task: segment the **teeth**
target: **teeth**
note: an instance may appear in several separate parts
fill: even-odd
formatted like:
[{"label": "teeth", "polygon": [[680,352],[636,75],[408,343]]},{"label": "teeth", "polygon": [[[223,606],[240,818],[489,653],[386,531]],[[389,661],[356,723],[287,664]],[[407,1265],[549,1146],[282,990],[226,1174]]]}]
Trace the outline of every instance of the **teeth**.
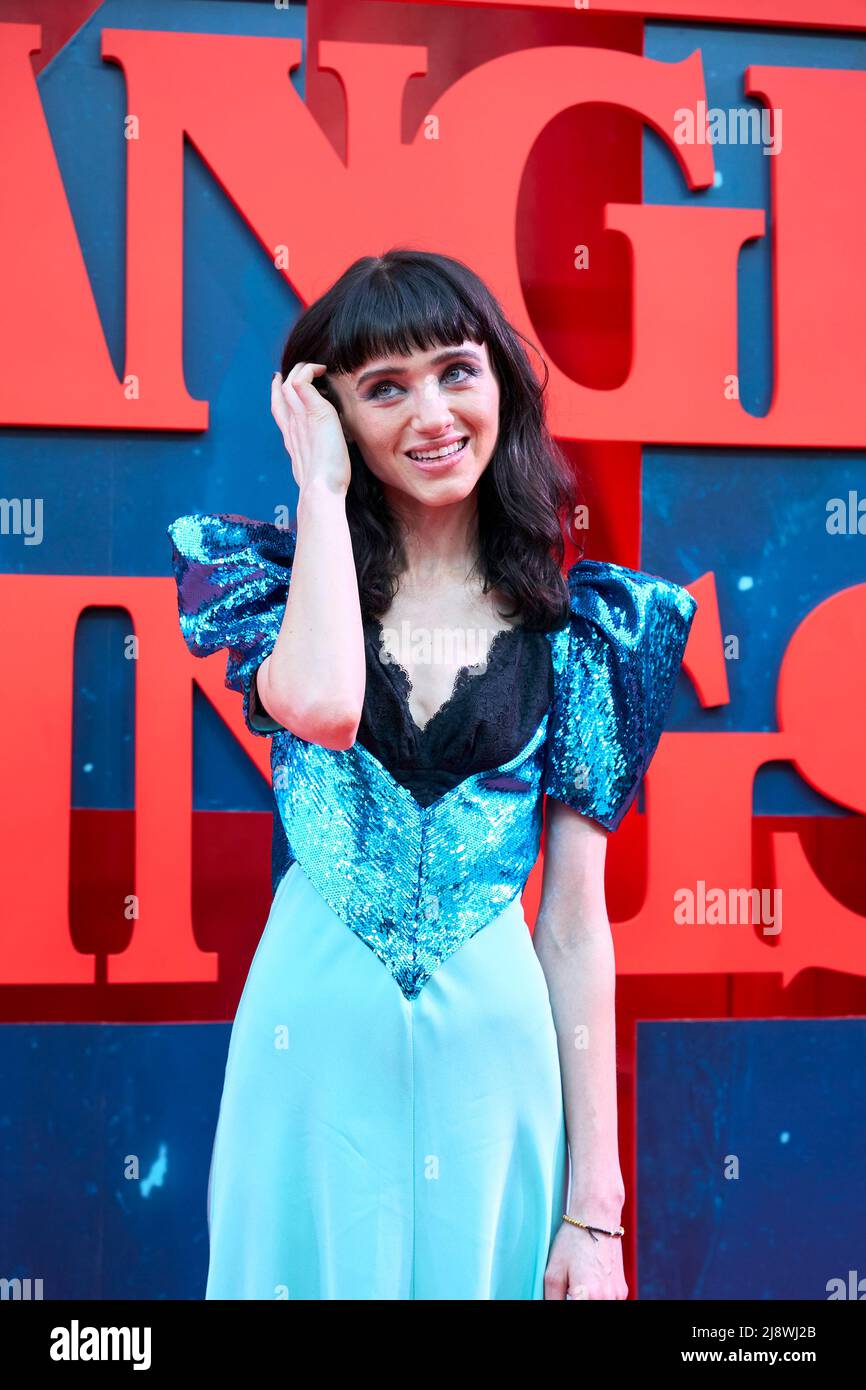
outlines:
[{"label": "teeth", "polygon": [[448,456],[458,451],[464,447],[465,439],[450,446],[445,447],[437,451],[429,453],[422,453],[413,451],[409,451],[409,456],[418,461],[430,461]]}]

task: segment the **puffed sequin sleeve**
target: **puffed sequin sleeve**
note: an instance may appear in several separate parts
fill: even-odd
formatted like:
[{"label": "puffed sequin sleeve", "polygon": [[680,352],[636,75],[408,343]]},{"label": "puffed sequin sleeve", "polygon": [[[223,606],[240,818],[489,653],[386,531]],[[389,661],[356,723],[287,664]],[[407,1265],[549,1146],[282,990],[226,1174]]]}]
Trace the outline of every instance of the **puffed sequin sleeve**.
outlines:
[{"label": "puffed sequin sleeve", "polygon": [[659,742],[676,683],[697,602],[686,589],[666,579],[606,562],[581,560],[569,570],[568,580],[572,613],[564,660],[555,678],[554,694],[547,740],[544,791],[611,831],[616,830],[634,799]]},{"label": "puffed sequin sleeve", "polygon": [[228,653],[225,686],[242,694],[244,718],[252,733],[269,737],[281,728],[257,703],[253,686],[257,668],[275,646],[285,609],[295,548],[295,533],[287,528],[237,515],[196,513],[179,517],[166,528],[172,544],[172,565],[177,586],[180,630],[191,653],[203,658],[225,647]]}]

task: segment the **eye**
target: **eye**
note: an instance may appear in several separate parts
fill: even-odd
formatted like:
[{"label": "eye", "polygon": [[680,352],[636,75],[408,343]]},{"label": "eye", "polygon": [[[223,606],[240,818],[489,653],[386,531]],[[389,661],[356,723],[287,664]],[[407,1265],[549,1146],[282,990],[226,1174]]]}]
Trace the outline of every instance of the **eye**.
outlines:
[{"label": "eye", "polygon": [[383,387],[391,386],[393,387],[397,386],[397,383],[385,380],[376,384],[367,394],[366,399],[382,400],[392,398],[389,396],[384,396],[379,394]]},{"label": "eye", "polygon": [[[453,363],[444,369],[441,380],[444,381],[453,372],[466,374],[458,380],[453,379],[446,384],[455,385],[463,384],[465,377],[476,377],[480,375],[479,369],[467,363]],[[379,394],[385,388],[393,387],[398,390],[402,389],[398,383],[385,379],[375,384],[367,394],[365,398],[369,400],[378,400],[383,401],[393,399],[392,395]]]},{"label": "eye", "polygon": [[466,363],[454,363],[449,366],[443,375],[443,379],[449,372],[456,371],[465,373],[472,377],[480,375],[478,369]]}]

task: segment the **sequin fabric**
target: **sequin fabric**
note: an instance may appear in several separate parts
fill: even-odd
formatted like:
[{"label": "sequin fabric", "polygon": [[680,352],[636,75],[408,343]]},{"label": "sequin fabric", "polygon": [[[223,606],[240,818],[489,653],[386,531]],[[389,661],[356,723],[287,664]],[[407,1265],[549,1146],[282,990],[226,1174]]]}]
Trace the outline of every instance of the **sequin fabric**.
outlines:
[{"label": "sequin fabric", "polygon": [[612,831],[617,829],[635,796],[659,742],[698,601],[685,589],[669,580],[607,562],[581,560],[570,569],[568,579],[572,617],[569,629],[553,635],[564,646],[556,663],[556,690],[547,741],[547,760],[542,790]]},{"label": "sequin fabric", "polygon": [[180,517],[167,528],[172,545],[172,565],[177,586],[180,629],[187,645],[194,656],[205,657],[225,647],[228,651],[225,685],[243,695],[243,714],[249,730],[260,737],[269,734],[250,723],[251,684],[258,665],[273,648],[280,630],[295,549],[295,533],[289,529],[235,515],[197,513]]},{"label": "sequin fabric", "polygon": [[252,733],[272,737],[272,780],[275,810],[272,868],[273,891],[294,859],[332,910],[383,962],[408,1000],[416,999],[437,968],[522,892],[540,849],[543,795],[547,793],[614,830],[629,807],[660,737],[697,601],[670,581],[604,562],[580,561],[569,571],[571,622],[549,634],[555,696],[534,734],[514,759],[469,776],[424,808],[363,745],[331,751],[282,729],[270,734],[250,723],[250,690],[256,668],[275,645],[284,612],[294,551],[294,533],[233,514],[193,514],[176,519],[169,528],[182,636],[196,657],[227,648],[226,686],[242,693],[244,717]]}]

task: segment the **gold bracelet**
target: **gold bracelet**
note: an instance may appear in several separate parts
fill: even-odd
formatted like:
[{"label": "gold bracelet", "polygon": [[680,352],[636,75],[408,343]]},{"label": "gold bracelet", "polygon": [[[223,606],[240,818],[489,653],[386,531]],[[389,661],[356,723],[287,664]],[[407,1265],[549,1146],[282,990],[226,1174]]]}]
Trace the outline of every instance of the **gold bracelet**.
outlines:
[{"label": "gold bracelet", "polygon": [[602,1233],[612,1237],[622,1237],[624,1234],[624,1229],[622,1225],[613,1230],[592,1226],[578,1219],[570,1217],[567,1213],[563,1213],[563,1220],[570,1224],[586,1230],[591,1234],[593,1241],[597,1240],[597,1236],[592,1233],[597,1232]]}]

